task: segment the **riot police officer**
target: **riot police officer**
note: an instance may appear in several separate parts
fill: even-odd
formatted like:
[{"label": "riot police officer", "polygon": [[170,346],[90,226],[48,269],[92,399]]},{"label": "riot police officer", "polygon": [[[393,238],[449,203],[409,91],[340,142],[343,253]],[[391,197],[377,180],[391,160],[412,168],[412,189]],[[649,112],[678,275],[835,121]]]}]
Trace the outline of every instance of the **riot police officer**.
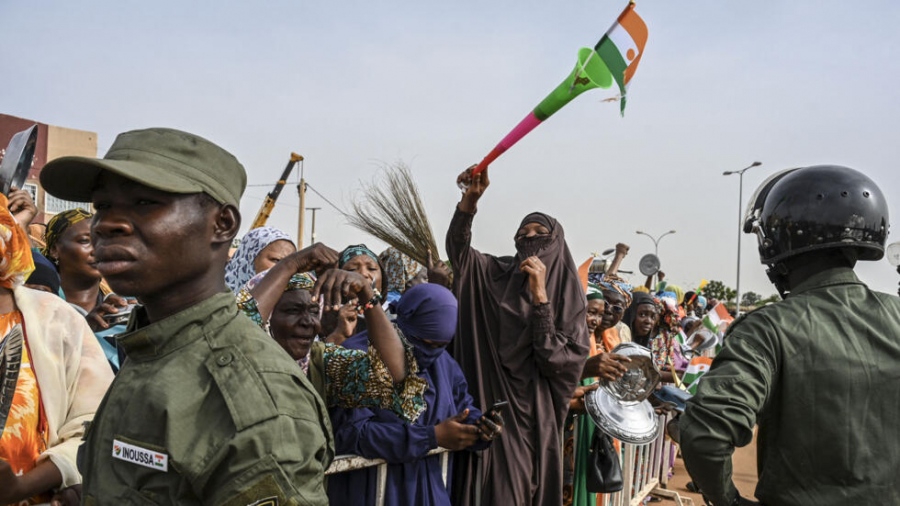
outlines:
[{"label": "riot police officer", "polygon": [[752,312],[734,323],[726,336],[724,347],[688,405],[680,426],[683,457],[693,480],[713,505],[756,504],[740,496],[732,481],[731,457],[734,447],[749,444],[758,423],[758,482],[755,495],[763,505],[900,504],[900,433],[894,424],[900,416],[900,298],[871,291],[852,271],[858,260],[877,260],[883,257],[889,226],[888,206],[877,184],[860,172],[840,166],[814,166],[783,171],[763,183],[750,203],[743,231],[757,234],[761,261],[784,300]]}]

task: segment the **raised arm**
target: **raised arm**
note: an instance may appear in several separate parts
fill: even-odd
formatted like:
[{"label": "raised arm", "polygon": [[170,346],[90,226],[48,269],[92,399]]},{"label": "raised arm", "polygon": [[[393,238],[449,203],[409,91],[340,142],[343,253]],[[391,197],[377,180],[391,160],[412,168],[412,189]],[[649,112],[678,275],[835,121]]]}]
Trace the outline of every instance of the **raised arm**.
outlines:
[{"label": "raised arm", "polygon": [[25,190],[12,187],[8,197],[8,208],[10,212],[14,217],[19,225],[24,231],[27,237],[29,234],[28,228],[37,213],[37,209],[30,193]]},{"label": "raised arm", "polygon": [[311,293],[315,300],[322,299],[325,309],[339,311],[346,301],[356,299],[358,308],[363,311],[371,344],[377,350],[395,382],[403,381],[408,373],[404,347],[393,326],[382,309],[380,295],[376,297],[376,293],[369,279],[355,272],[336,269],[331,269],[320,275]]},{"label": "raised arm", "polygon": [[321,271],[335,265],[338,258],[337,252],[321,243],[317,243],[286,257],[273,266],[263,278],[250,292],[254,299],[260,316],[264,322],[268,321],[275,307],[282,295],[290,279],[294,274],[312,271]]},{"label": "raised arm", "polygon": [[459,210],[469,214],[474,214],[477,209],[477,203],[483,195],[490,183],[487,169],[477,175],[472,175],[472,170],[475,166],[474,165],[461,173],[457,178],[457,184],[466,186],[461,200],[458,206]]},{"label": "raised arm", "polygon": [[471,176],[471,167],[458,176],[457,183],[467,185],[451,221],[446,238],[446,247],[449,260],[453,269],[457,274],[470,261],[470,257],[474,250],[470,247],[471,237],[471,226],[477,207],[477,203],[490,183],[486,170],[476,176]]},{"label": "raised arm", "polygon": [[617,275],[618,270],[622,262],[627,255],[631,247],[623,243],[617,243],[615,249],[615,254],[611,262],[609,268],[605,271],[611,275]]}]

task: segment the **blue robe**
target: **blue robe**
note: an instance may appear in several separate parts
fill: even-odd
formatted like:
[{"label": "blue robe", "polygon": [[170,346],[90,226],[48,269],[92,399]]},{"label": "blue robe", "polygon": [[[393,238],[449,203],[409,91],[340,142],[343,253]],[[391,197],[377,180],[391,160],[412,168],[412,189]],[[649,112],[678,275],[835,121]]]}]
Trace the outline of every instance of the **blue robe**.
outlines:
[{"label": "blue robe", "polygon": [[[458,364],[447,352],[443,352],[427,369],[418,374],[430,384],[424,396],[428,407],[414,424],[407,424],[388,410],[350,409],[332,409],[330,413],[335,437],[336,454],[355,454],[370,458],[384,458],[388,463],[385,506],[425,505],[429,506],[450,505],[449,486],[443,485],[441,455],[425,457],[428,452],[437,447],[434,426],[444,419],[454,416],[466,409],[470,411],[466,422],[474,424],[482,415],[481,409],[473,405],[473,399],[468,392],[468,385]],[[332,505],[357,505],[374,504],[377,483],[376,467],[329,476],[328,482],[328,496]],[[348,339],[342,346],[355,349],[365,349],[368,345],[367,334],[361,333]],[[479,450],[487,447],[491,443],[480,441],[468,449]],[[452,468],[452,460],[448,470],[448,485]]]}]

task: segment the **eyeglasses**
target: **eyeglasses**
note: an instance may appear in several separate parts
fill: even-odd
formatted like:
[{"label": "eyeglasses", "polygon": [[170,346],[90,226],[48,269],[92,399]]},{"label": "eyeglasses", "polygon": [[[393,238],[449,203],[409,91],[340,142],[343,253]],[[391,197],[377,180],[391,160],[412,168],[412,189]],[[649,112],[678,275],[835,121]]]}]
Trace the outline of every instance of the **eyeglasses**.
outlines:
[{"label": "eyeglasses", "polygon": [[624,312],[625,308],[621,306],[617,305],[611,305],[607,304],[606,309],[607,311],[613,314],[621,314]]}]

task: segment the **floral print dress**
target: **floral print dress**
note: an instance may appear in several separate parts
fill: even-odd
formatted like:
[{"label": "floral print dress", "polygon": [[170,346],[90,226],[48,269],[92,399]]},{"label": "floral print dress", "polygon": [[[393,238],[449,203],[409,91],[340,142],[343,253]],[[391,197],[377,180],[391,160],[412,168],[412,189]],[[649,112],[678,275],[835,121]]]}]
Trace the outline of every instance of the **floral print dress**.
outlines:
[{"label": "floral print dress", "polygon": [[[31,366],[27,343],[22,348],[21,362],[12,403],[0,440],[0,458],[8,462],[13,472],[20,476],[35,468],[39,456],[47,449],[47,421],[42,408],[40,392],[35,373]],[[19,310],[0,315],[0,335],[7,336],[16,325],[22,323],[22,316]],[[50,494],[30,498],[16,504],[25,505],[44,503],[50,501]]]}]

